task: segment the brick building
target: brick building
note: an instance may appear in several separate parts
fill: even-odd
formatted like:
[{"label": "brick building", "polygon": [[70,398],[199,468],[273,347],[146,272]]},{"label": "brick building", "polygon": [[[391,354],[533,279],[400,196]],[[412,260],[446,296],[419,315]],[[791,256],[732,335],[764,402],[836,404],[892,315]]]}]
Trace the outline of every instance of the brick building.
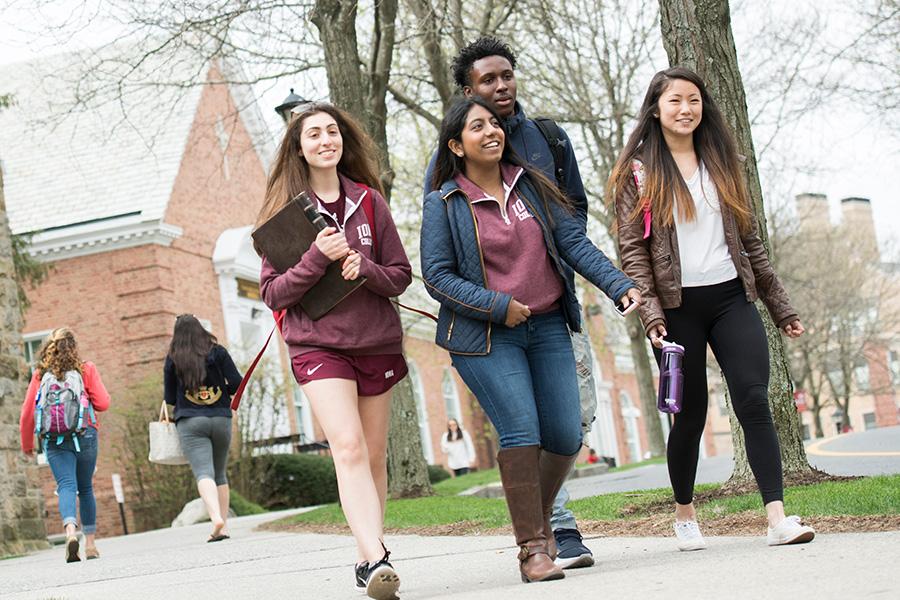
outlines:
[{"label": "brick building", "polygon": [[[0,80],[15,83],[16,106],[0,114],[0,145],[12,233],[30,235],[30,255],[53,265],[48,279],[30,292],[24,331],[26,359],[30,362],[44,337],[54,328],[66,324],[74,329],[84,358],[96,363],[116,405],[127,404],[126,387],[160,372],[176,314],[190,312],[203,319],[239,362],[246,362],[271,328],[272,318],[258,295],[259,261],[248,237],[263,196],[266,174],[276,135],[268,131],[249,88],[227,84],[228,65],[209,65],[200,71],[189,60],[179,67],[204,73],[205,83],[187,91],[135,86],[119,97],[99,95],[82,108],[49,122],[36,121],[34,114],[54,114],[57,105],[71,103],[74,90],[43,74],[84,67],[72,56],[0,67]],[[406,342],[424,450],[428,463],[447,464],[439,443],[448,418],[458,418],[476,440],[479,468],[492,467],[497,446],[488,421],[451,366],[447,353],[433,344],[433,328],[424,320],[405,314]],[[622,464],[642,459],[648,447],[624,329],[604,301],[590,305],[589,327],[595,350],[599,409],[589,444]],[[257,405],[253,418],[275,451],[284,451],[323,438],[298,387],[292,382],[284,344],[273,344],[267,356],[275,377],[289,384],[266,405]],[[101,448],[95,480],[100,530],[104,535],[122,531],[111,486],[116,438],[109,414],[101,419]],[[52,477],[48,468],[41,469],[48,532],[60,531]],[[415,283],[407,301],[428,306],[423,290]],[[417,248],[417,239],[408,240],[407,248]]]},{"label": "brick building", "polygon": [[[35,123],[35,113],[52,114],[57,104],[71,103],[74,91],[43,75],[73,69],[73,57],[63,56],[3,67],[0,80],[13,83],[14,106],[0,114],[0,134],[10,225],[14,235],[29,234],[31,255],[53,265],[46,282],[28,292],[30,303],[23,330],[29,364],[46,333],[63,324],[75,329],[83,358],[96,363],[115,403],[126,403],[124,388],[160,371],[176,315],[189,311],[203,317],[224,342],[239,334],[227,331],[220,274],[212,260],[217,241],[225,231],[254,222],[265,187],[265,159],[271,143],[257,109],[244,88],[222,84],[222,69],[214,64],[203,71],[207,84],[176,92],[151,88],[124,89],[122,97],[88,100],[88,105],[48,123]],[[95,478],[101,532],[119,530],[118,513],[110,484],[114,465],[113,427],[104,428],[102,415],[100,457]],[[41,468],[48,529],[51,533],[59,530],[52,475]]]}]

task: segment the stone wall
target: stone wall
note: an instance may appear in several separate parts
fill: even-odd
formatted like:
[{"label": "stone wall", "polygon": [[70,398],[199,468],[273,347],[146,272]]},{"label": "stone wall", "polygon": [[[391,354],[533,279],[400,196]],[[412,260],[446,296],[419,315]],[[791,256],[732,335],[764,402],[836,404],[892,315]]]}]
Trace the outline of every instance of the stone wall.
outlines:
[{"label": "stone wall", "polygon": [[12,255],[12,250],[5,203],[2,191],[2,173],[0,173],[0,323],[0,432],[0,557],[17,554],[47,546],[46,535],[41,512],[42,503],[37,478],[37,467],[20,453],[18,421],[21,400],[27,386],[26,375],[27,371],[23,355],[21,334],[22,319],[19,307]]}]

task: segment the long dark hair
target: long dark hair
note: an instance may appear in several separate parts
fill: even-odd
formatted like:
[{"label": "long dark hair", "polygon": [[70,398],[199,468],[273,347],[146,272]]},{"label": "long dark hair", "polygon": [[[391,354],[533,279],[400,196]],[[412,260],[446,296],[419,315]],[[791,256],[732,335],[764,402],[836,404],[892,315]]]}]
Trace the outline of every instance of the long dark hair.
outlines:
[{"label": "long dark hair", "polygon": [[539,171],[530,167],[515,152],[507,141],[506,129],[503,119],[490,104],[479,96],[466,97],[462,98],[452,105],[445,115],[441,125],[438,148],[431,185],[433,189],[439,189],[444,182],[457,176],[465,173],[466,162],[464,157],[459,157],[450,150],[449,143],[452,139],[462,144],[462,135],[470,110],[476,105],[484,108],[500,123],[505,135],[503,150],[500,161],[524,168],[545,207],[548,217],[552,219],[548,203],[553,202],[572,212],[572,204],[566,196],[561,193],[557,187]]},{"label": "long dark hair", "polygon": [[[454,419],[448,419],[447,437],[448,441],[454,441],[458,440],[463,439],[462,433],[463,431],[461,426],[458,420]],[[454,434],[449,424],[451,420],[457,424],[457,429]]]},{"label": "long dark hair", "polygon": [[204,329],[201,323],[194,315],[187,314],[177,316],[168,355],[175,367],[176,374],[186,392],[195,392],[202,386],[207,374],[206,365],[207,356],[217,342],[216,337]]},{"label": "long dark hair", "polygon": [[301,136],[305,120],[318,113],[325,113],[334,118],[342,137],[342,154],[336,170],[355,182],[364,184],[384,194],[375,160],[377,155],[375,144],[358,123],[346,112],[328,103],[310,103],[303,111],[292,118],[287,128],[268,179],[264,201],[254,226],[259,227],[302,191],[311,192],[309,180],[309,168],[302,153]]},{"label": "long dark hair", "polygon": [[[716,187],[720,202],[734,214],[740,230],[745,233],[749,230],[752,216],[749,197],[734,138],[720,111],[699,75],[685,67],[674,67],[656,73],[650,83],[639,112],[637,123],[618,159],[606,185],[607,202],[614,202],[619,190],[633,184],[631,162],[638,157],[644,164],[644,198],[649,199],[653,223],[670,227],[674,222],[674,208],[677,203],[678,214],[688,221],[695,219],[694,202],[665,141],[658,114],[658,100],[675,79],[693,83],[700,91],[702,103],[702,119],[693,133],[694,150],[698,159],[702,161]],[[629,218],[638,220],[642,204],[639,202]]]},{"label": "long dark hair", "polygon": [[66,327],[61,327],[53,330],[43,343],[38,354],[37,368],[42,376],[48,372],[52,372],[57,379],[61,380],[67,371],[74,370],[81,373],[83,362],[79,355],[77,342],[72,331]]}]

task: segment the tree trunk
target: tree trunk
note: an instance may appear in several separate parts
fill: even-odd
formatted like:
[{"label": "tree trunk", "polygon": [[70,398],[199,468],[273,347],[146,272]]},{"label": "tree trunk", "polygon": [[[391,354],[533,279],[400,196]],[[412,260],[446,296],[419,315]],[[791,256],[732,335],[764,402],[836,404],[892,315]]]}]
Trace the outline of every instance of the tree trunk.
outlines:
[{"label": "tree trunk", "polygon": [[21,332],[23,325],[15,276],[11,239],[3,193],[2,171],[0,171],[0,303],[3,327],[0,331],[0,557],[47,547],[46,533],[42,517],[43,503],[38,482],[37,467],[33,458],[24,458],[19,447],[18,419],[20,403],[25,396],[27,367],[24,360]]},{"label": "tree trunk", "polygon": [[390,422],[390,435],[388,443],[388,455],[389,495],[394,498],[405,498],[431,495],[433,491],[429,480],[427,466],[421,444],[416,405],[413,388],[410,378],[406,377],[394,388]]},{"label": "tree trunk", "polygon": [[[390,193],[393,177],[389,159],[386,130],[387,110],[385,100],[393,53],[397,0],[383,0],[377,4],[374,22],[373,46],[370,55],[368,73],[363,73],[356,33],[357,2],[349,0],[317,0],[310,18],[319,31],[324,51],[327,78],[332,102],[358,118],[377,145],[386,199],[390,202]],[[393,497],[414,497],[432,493],[427,467],[419,435],[417,413],[413,387],[407,378],[394,388],[392,403],[388,453],[389,491]]]},{"label": "tree trunk", "polygon": [[[682,65],[693,69],[703,78],[735,135],[740,152],[748,157],[743,163],[749,192],[759,224],[760,235],[768,252],[769,246],[764,206],[743,86],[730,24],[729,4],[727,0],[660,0],[663,42],[671,65]],[[807,460],[801,434],[800,423],[792,395],[792,383],[788,370],[788,362],[781,335],[764,308],[760,307],[769,345],[770,363],[769,400],[778,433],[784,472],[788,474],[803,473],[811,470]],[[747,464],[742,434],[731,412],[735,465],[732,483],[743,483],[751,478]]]},{"label": "tree trunk", "polygon": [[816,405],[813,409],[814,433],[816,438],[820,438],[824,437],[824,432],[822,427],[821,414],[821,407]]},{"label": "tree trunk", "polygon": [[631,352],[635,369],[635,375],[638,386],[642,412],[644,416],[643,420],[651,457],[665,456],[666,446],[656,404],[657,393],[654,387],[652,370],[647,352],[647,338],[640,320],[635,316],[627,319],[626,327],[628,332]]}]

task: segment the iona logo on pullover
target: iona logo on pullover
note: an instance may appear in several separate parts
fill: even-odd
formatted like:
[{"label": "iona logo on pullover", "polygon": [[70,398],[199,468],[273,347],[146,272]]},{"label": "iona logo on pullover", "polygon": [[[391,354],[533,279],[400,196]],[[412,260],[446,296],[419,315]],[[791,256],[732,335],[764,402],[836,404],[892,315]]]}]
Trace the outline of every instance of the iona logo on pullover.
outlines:
[{"label": "iona logo on pullover", "polygon": [[370,246],[372,245],[372,239],[370,226],[367,222],[357,226],[357,232],[359,240],[361,245]]}]

